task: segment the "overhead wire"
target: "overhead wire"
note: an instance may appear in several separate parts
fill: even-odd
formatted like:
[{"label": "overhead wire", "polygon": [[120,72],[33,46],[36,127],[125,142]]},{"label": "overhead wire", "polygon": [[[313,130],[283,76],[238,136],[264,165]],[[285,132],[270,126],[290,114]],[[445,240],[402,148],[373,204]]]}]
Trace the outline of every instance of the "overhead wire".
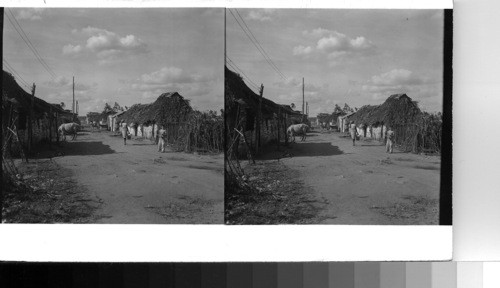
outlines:
[{"label": "overhead wire", "polygon": [[[251,82],[249,82],[248,78],[243,78],[244,80],[246,79],[247,81],[247,85],[254,93],[258,94],[259,88]],[[235,71],[241,75],[242,73],[242,71],[240,71],[233,66],[229,63],[227,63],[228,66]]]},{"label": "overhead wire", "polygon": [[270,64],[271,64],[276,72],[286,80],[286,77],[272,60],[260,43],[257,39],[240,14],[237,9],[234,8],[234,9],[238,15],[242,22],[250,33],[254,40],[260,48],[264,55],[268,59],[269,59]]},{"label": "overhead wire", "polygon": [[234,70],[236,70],[246,78],[249,83],[248,84],[252,85],[255,89],[259,90],[259,86],[248,77],[244,71],[240,68],[239,67],[236,63],[227,56],[226,57],[228,61],[229,59],[229,62],[226,61],[226,64],[228,64],[233,67]]},{"label": "overhead wire", "polygon": [[[55,73],[48,65],[43,59],[40,55],[38,51],[29,38],[26,34],[21,26],[10,9],[5,9],[10,13],[10,17],[8,13],[5,13],[9,22],[10,22],[12,26],[31,51],[34,55],[35,57],[42,66],[50,75],[53,79],[57,78]],[[12,16],[14,20],[11,19]],[[15,22],[16,24],[13,23]]]},{"label": "overhead wire", "polygon": [[8,70],[10,70],[11,74],[14,74],[21,83],[23,85],[27,88],[30,89],[30,87],[29,85],[20,75],[10,64],[6,59],[3,59],[3,63],[7,66]]},{"label": "overhead wire", "polygon": [[22,27],[17,20],[13,14],[11,10],[9,10],[9,12],[24,36],[33,49],[32,52],[37,55],[35,55],[44,68],[46,68],[47,72],[52,76],[54,77],[58,76],[56,74],[45,61],[29,38]]},{"label": "overhead wire", "polygon": [[[286,80],[286,78],[281,72],[275,65],[269,57],[268,59],[267,53],[263,50],[259,46],[260,42],[258,45],[256,42],[249,33],[253,34],[246,24],[247,23],[244,23],[246,27],[247,27],[249,32],[245,29],[233,12],[229,9],[228,9],[231,14],[239,26],[251,42],[256,48],[273,71],[277,73],[283,80]],[[244,22],[243,18],[238,14],[243,22]],[[238,13],[236,9],[235,9],[237,13]]]}]

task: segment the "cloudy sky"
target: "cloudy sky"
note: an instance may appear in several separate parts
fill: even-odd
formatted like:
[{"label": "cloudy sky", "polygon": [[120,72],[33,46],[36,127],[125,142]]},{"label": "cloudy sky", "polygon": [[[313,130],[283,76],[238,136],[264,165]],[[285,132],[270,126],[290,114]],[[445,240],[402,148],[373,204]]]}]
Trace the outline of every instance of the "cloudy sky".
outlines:
[{"label": "cloudy sky", "polygon": [[[442,111],[443,11],[438,10],[308,10],[231,9],[242,26],[247,25],[275,64],[287,79],[283,79],[267,63],[247,37],[229,11],[227,13],[227,55],[256,85],[264,84],[264,97],[282,104],[294,103],[300,111],[302,103],[302,77],[305,77],[305,95],[310,107],[310,115],[314,116],[321,112],[332,112],[335,104],[343,106],[346,102],[352,107],[360,107],[367,104],[380,104],[390,95],[396,93],[405,93],[418,102],[422,109],[431,112]],[[238,12],[245,22],[239,19]]]},{"label": "cloudy sky", "polygon": [[[176,91],[191,101],[192,106],[200,110],[212,109],[218,111],[223,107],[223,57],[224,21],[222,9],[168,9],[164,8],[146,9],[6,9],[4,16],[3,56],[9,65],[28,83],[37,83],[36,96],[52,103],[65,102],[67,108],[71,109],[72,89],[72,77],[75,76],[76,87],[75,92],[80,108],[80,116],[90,111],[102,111],[105,102],[129,106],[136,103],[152,103],[161,93]],[[18,22],[37,51],[55,74],[54,78],[37,60],[9,21]],[[4,70],[9,70],[4,63]]]}]

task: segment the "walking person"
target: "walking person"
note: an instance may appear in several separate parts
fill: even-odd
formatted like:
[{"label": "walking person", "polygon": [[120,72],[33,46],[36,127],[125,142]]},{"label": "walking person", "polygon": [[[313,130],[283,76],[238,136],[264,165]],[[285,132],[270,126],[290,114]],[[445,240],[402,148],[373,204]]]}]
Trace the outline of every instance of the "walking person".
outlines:
[{"label": "walking person", "polygon": [[353,142],[353,146],[355,146],[355,143],[357,135],[357,131],[356,126],[353,121],[350,121],[349,127],[349,131]]},{"label": "walking person", "polygon": [[166,152],[165,151],[165,139],[164,139],[166,135],[166,131],[163,125],[161,125],[159,130],[158,133],[158,151],[162,153]]},{"label": "walking person", "polygon": [[126,145],[126,141],[128,136],[128,131],[127,126],[124,120],[122,120],[121,123],[121,131],[124,142],[124,145]]},{"label": "walking person", "polygon": [[386,137],[386,153],[393,153],[393,146],[394,136],[395,134],[391,127],[390,126],[387,128]]}]

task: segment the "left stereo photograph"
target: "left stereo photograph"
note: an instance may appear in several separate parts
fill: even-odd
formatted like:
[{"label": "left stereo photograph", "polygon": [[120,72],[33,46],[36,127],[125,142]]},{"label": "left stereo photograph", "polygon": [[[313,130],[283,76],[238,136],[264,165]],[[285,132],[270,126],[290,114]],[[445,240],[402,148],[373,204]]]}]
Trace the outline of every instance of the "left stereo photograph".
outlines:
[{"label": "left stereo photograph", "polygon": [[152,9],[103,9],[51,8],[47,9],[3,8],[2,138],[2,166],[1,223],[99,223],[132,224],[224,224],[224,145],[223,96],[224,66],[224,9],[203,9],[156,8]]}]

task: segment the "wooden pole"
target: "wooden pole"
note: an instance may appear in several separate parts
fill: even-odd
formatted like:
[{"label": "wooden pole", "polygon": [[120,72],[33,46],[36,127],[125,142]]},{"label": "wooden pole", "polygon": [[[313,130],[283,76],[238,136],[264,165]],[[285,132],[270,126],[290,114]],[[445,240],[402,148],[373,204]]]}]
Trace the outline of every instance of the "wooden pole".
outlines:
[{"label": "wooden pole", "polygon": [[36,86],[34,82],[32,88],[32,93],[30,109],[30,114],[28,126],[28,152],[31,153],[33,140],[33,131],[34,111],[34,102],[35,92]]},{"label": "wooden pole", "polygon": [[303,97],[302,109],[302,113],[303,115],[305,111],[304,110],[305,107],[304,106],[305,99],[304,90],[304,77],[303,79],[303,83],[302,87]]},{"label": "wooden pole", "polygon": [[74,115],[75,111],[75,96],[74,92],[75,88],[74,79],[74,75],[73,78],[73,93],[72,108],[72,112]]},{"label": "wooden pole", "polygon": [[[257,143],[257,148],[260,149],[261,143],[261,134],[262,116],[262,106],[263,92],[264,88],[263,84],[261,84],[259,92],[260,96],[259,99],[258,118],[258,131],[257,138],[258,136]],[[258,150],[255,152],[258,153]]]}]

